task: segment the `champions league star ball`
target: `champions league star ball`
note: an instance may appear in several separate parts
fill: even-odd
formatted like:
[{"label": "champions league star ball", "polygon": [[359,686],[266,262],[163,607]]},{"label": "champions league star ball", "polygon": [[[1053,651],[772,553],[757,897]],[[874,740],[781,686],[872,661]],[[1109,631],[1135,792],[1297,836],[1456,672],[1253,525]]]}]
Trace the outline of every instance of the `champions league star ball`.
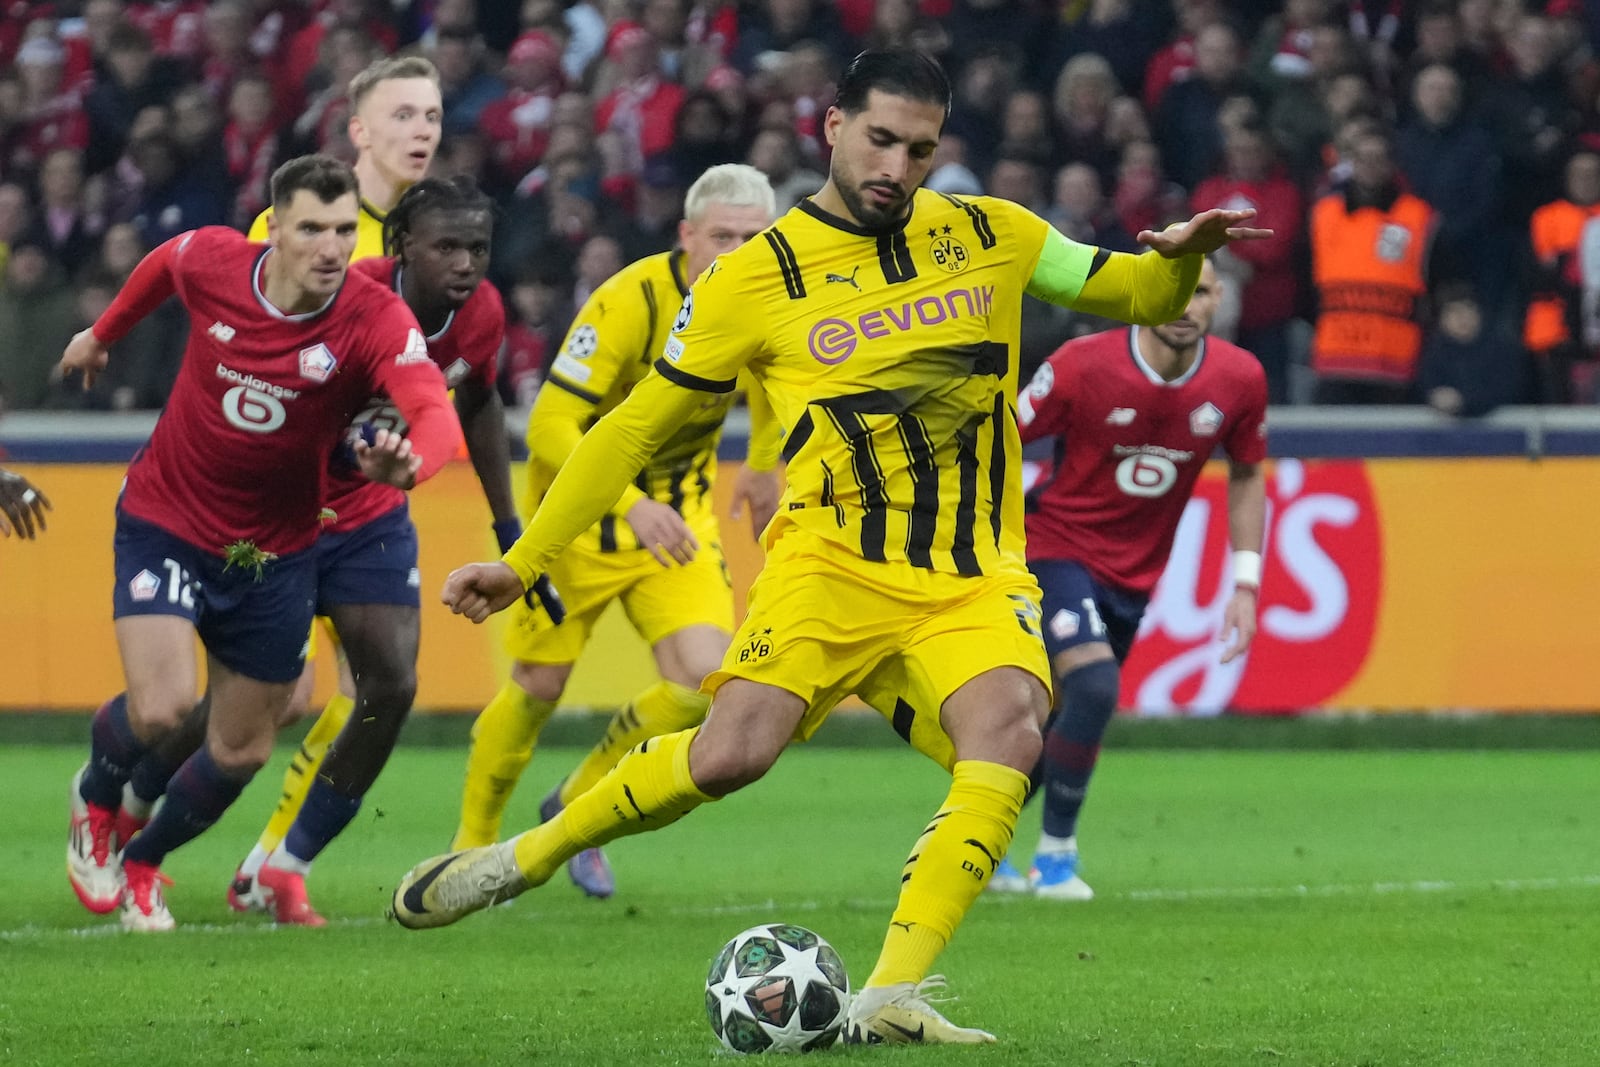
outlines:
[{"label": "champions league star ball", "polygon": [[837,952],[818,934],[796,925],[772,924],[747,929],[726,943],[711,966],[706,983],[705,1004],[711,1027],[724,1046],[738,1053],[804,1052],[831,1047],[840,1037],[849,1003],[849,985],[844,966]]}]

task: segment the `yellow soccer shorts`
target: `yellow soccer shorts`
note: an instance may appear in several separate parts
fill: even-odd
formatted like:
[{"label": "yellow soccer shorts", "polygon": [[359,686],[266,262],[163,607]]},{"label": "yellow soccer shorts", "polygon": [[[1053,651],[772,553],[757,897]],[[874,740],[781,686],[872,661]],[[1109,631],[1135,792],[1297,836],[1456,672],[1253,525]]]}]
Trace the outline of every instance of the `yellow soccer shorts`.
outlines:
[{"label": "yellow soccer shorts", "polygon": [[700,549],[688,565],[664,567],[645,550],[604,552],[576,544],[568,546],[551,566],[548,574],[567,610],[566,620],[557,627],[542,609],[530,609],[522,600],[509,609],[510,623],[506,632],[506,650],[514,660],[537,664],[571,664],[578,659],[603,612],[613,600],[620,599],[632,626],[651,646],[675,632],[696,625],[712,625],[727,633],[733,629],[733,596],[726,562],[719,542],[697,528]]},{"label": "yellow soccer shorts", "polygon": [[327,616],[320,615],[315,617],[306,642],[306,662],[311,662],[316,658],[318,649],[318,623],[320,623],[328,641],[337,654],[340,647],[338,636],[331,619]]},{"label": "yellow soccer shorts", "polygon": [[808,703],[794,739],[807,740],[841,699],[854,692],[880,712],[913,747],[948,769],[954,762],[953,748],[938,719],[945,700],[968,681],[990,670],[1010,666],[1029,672],[1051,690],[1050,666],[1040,631],[1040,590],[1021,561],[1000,574],[970,577],[934,572],[897,561],[868,562],[841,546],[791,526],[769,545],[766,564],[750,590],[747,615],[720,669],[707,677],[702,689],[713,694],[728,679],[742,678],[788,690]]}]

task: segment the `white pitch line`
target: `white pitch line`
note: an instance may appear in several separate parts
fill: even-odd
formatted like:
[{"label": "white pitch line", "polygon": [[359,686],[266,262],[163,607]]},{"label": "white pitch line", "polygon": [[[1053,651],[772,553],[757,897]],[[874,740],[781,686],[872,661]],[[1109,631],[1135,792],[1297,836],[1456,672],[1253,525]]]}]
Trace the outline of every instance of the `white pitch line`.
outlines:
[{"label": "white pitch line", "polygon": [[1429,894],[1459,891],[1488,891],[1525,892],[1570,889],[1600,888],[1600,874],[1562,878],[1506,879],[1477,882],[1460,882],[1443,880],[1264,887],[1222,887],[1203,889],[1147,889],[1108,894],[1111,899],[1168,902],[1239,899],[1283,899],[1373,895]]},{"label": "white pitch line", "polygon": [[[1426,880],[1391,882],[1184,889],[1153,888],[1101,893],[1097,899],[1133,902],[1181,903],[1191,901],[1258,900],[1435,894],[1449,892],[1533,892],[1572,889],[1600,889],[1600,874],[1583,876],[1475,881]],[[701,918],[749,914],[811,912],[831,907],[868,911],[892,909],[894,899],[869,899],[780,901],[772,898],[744,903],[685,907],[644,907],[646,917]],[[113,936],[125,933],[114,919],[100,925],[71,928],[30,925],[0,932],[0,943],[84,939]],[[226,934],[231,936],[273,934],[279,929],[275,923],[183,923],[169,936]],[[326,929],[356,929],[386,924],[390,920],[375,915],[329,919]],[[986,894],[984,900],[1011,905],[1033,899],[1025,894]],[[533,923],[556,916],[520,906],[516,913]]]}]

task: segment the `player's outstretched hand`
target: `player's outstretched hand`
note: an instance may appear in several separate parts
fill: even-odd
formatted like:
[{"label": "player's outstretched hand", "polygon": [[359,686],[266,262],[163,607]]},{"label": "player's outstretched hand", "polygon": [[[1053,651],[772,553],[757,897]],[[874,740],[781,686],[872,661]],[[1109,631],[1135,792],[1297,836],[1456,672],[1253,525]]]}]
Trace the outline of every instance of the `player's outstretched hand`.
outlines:
[{"label": "player's outstretched hand", "polygon": [[23,539],[34,539],[46,529],[45,512],[52,509],[48,499],[23,476],[0,469],[0,536],[10,536],[13,531]]},{"label": "player's outstretched hand", "polygon": [[497,561],[490,563],[473,563],[457,569],[448,575],[441,597],[442,601],[453,613],[467,616],[473,623],[482,623],[491,615],[508,607],[524,595],[522,580],[508,564]]},{"label": "player's outstretched hand", "polygon": [[748,508],[753,535],[759,538],[776,513],[783,488],[783,479],[777,470],[759,471],[743,466],[735,479],[730,517],[737,521]]},{"label": "player's outstretched hand", "polygon": [[398,433],[385,429],[377,429],[370,444],[363,438],[355,442],[354,450],[363,474],[370,480],[405,490],[412,488],[423,461],[421,456],[413,452],[410,441]]},{"label": "player's outstretched hand", "polygon": [[1225,609],[1220,639],[1225,642],[1231,641],[1221,657],[1221,663],[1227,664],[1247,652],[1256,633],[1258,592],[1252,587],[1237,587]]},{"label": "player's outstretched hand", "polygon": [[624,517],[642,544],[662,566],[670,566],[673,560],[682,565],[692,561],[700,545],[678,512],[668,505],[646,498],[635,502]]},{"label": "player's outstretched hand", "polygon": [[83,389],[88,390],[93,384],[99,373],[106,367],[108,360],[108,348],[94,334],[91,328],[85,328],[71,339],[58,366],[58,371],[63,378],[81,372]]},{"label": "player's outstretched hand", "polygon": [[1239,225],[1255,217],[1256,209],[1226,210],[1218,208],[1201,212],[1185,223],[1176,223],[1159,232],[1147,230],[1138,233],[1137,241],[1170,259],[1185,255],[1210,253],[1236,240],[1249,240],[1269,238],[1275,234],[1273,230]]}]

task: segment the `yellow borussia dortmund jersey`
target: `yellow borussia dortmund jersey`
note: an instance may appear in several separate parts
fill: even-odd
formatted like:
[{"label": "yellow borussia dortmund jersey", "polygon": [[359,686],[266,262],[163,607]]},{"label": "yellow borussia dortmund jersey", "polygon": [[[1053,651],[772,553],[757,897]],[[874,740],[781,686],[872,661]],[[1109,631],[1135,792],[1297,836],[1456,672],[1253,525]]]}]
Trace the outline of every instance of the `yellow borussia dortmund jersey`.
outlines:
[{"label": "yellow borussia dortmund jersey", "polygon": [[718,260],[697,283],[657,366],[665,378],[691,388],[725,391],[744,365],[762,382],[786,435],[787,491],[769,537],[791,522],[850,549],[869,561],[900,560],[937,571],[971,575],[1022,564],[1024,543],[1019,440],[1015,410],[1021,301],[1044,244],[1048,224],[1014,203],[985,197],[961,198],[920,190],[903,228],[875,235],[803,201],[761,235]]},{"label": "yellow borussia dortmund jersey", "polygon": [[[578,313],[554,362],[546,384],[592,406],[583,423],[584,430],[618,405],[649,371],[660,356],[688,289],[683,252],[675,251],[646,257],[623,269],[596,289]],[[674,507],[697,532],[715,534],[711,488],[717,467],[716,455],[724,419],[735,395],[707,393],[698,411],[674,433],[635,480],[635,486],[649,497]],[[530,508],[542,498],[558,471],[538,459],[536,438],[541,432],[541,405],[568,407],[563,397],[542,395],[529,420],[528,435],[533,458],[528,463]],[[642,548],[621,514],[614,510],[578,539],[584,546],[612,551]]]},{"label": "yellow borussia dortmund jersey", "polygon": [[[378,211],[364,198],[360,202],[357,230],[357,240],[350,262],[384,255],[383,230],[386,214]],[[250,241],[266,241],[268,236],[267,221],[274,211],[270,206],[259,214],[252,224],[247,236]]]}]

